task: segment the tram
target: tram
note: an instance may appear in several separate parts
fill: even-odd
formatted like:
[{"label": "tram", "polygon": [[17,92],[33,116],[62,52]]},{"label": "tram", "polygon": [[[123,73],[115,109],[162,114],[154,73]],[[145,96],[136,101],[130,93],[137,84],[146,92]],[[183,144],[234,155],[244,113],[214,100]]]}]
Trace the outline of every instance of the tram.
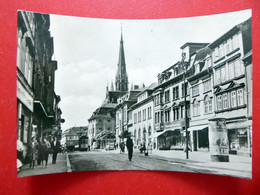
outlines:
[{"label": "tram", "polygon": [[89,150],[88,139],[88,137],[86,136],[81,136],[79,139],[79,143],[78,141],[79,145],[79,150],[83,151],[83,150],[87,151],[85,150]]}]

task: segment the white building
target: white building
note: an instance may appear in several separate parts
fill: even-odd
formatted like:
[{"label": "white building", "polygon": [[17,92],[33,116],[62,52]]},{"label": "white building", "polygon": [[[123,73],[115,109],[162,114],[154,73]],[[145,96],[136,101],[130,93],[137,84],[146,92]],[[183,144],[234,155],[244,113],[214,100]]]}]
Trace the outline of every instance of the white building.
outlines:
[{"label": "white building", "polygon": [[137,96],[137,103],[131,106],[131,108],[129,111],[129,117],[131,114],[131,120],[132,124],[130,128],[129,129],[132,136],[133,137],[134,147],[137,148],[143,143],[146,147],[150,146],[153,148],[157,147],[156,146],[156,140],[153,136],[154,132],[155,134],[154,127],[154,107],[153,98],[152,94],[157,84],[153,83],[148,87],[144,88]]}]

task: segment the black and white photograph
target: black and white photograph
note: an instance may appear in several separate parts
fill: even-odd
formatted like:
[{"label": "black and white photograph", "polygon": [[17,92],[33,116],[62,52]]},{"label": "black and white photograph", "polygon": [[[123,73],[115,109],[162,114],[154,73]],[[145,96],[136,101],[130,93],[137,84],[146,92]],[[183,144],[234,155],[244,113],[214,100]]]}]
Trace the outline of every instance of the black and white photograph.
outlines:
[{"label": "black and white photograph", "polygon": [[147,19],[116,19],[88,18],[21,11],[17,11],[17,177],[68,172],[113,170],[134,170],[171,171],[212,174],[251,179],[252,175],[252,34],[252,12],[250,9],[220,14],[185,18]]}]

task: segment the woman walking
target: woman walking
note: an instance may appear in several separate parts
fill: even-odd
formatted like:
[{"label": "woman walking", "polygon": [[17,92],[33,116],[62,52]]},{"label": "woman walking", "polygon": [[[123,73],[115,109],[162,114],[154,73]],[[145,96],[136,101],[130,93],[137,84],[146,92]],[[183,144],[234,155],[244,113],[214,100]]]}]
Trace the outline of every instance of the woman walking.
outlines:
[{"label": "woman walking", "polygon": [[41,150],[42,156],[41,154],[42,160],[42,168],[48,167],[48,159],[51,148],[51,146],[49,142],[48,142],[46,138],[43,138],[43,140],[41,146]]},{"label": "woman walking", "polygon": [[35,161],[38,156],[38,144],[34,137],[32,137],[29,150],[30,162],[30,168],[34,169],[35,165]]}]

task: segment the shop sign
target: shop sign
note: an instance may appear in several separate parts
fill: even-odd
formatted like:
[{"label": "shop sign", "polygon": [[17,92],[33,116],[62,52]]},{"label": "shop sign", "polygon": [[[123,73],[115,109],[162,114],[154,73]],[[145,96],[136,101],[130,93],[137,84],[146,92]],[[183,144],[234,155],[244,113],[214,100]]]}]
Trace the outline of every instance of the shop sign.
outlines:
[{"label": "shop sign", "polygon": [[32,113],[33,111],[33,97],[27,92],[19,81],[17,81],[17,97]]}]

